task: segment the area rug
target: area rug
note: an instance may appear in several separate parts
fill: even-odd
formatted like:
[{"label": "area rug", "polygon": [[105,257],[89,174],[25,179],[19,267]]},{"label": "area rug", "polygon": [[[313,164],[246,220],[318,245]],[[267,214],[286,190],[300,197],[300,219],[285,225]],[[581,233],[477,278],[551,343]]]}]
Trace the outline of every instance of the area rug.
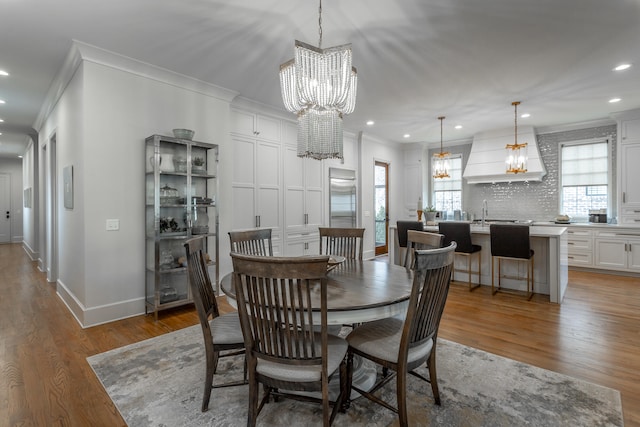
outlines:
[{"label": "area rug", "polygon": [[[442,405],[434,405],[430,385],[409,375],[409,420],[411,426],[623,426],[620,393],[615,390],[579,380],[445,340],[439,338],[437,350],[437,368]],[[87,359],[129,427],[155,426],[159,427],[190,426],[208,426],[225,427],[246,425],[248,386],[213,389],[209,412],[200,412],[203,389],[205,366],[201,329],[198,325],[93,356]],[[313,426],[321,424],[321,409],[318,405],[285,399],[267,404],[258,417],[258,426]],[[333,426],[393,426],[399,424],[394,413],[361,397],[353,402],[347,413],[337,415]],[[242,378],[242,357],[228,357],[221,359],[214,383]],[[395,381],[385,387],[385,398],[393,400]]]}]

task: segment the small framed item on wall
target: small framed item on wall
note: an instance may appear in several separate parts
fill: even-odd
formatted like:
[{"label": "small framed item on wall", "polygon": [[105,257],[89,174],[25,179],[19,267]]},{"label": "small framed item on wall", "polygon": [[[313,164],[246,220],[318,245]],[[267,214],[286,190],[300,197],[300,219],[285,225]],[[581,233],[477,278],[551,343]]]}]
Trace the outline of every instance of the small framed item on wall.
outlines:
[{"label": "small framed item on wall", "polygon": [[73,167],[74,166],[70,165],[63,168],[63,177],[64,199],[64,207],[68,209],[73,209]]},{"label": "small framed item on wall", "polygon": [[25,208],[31,208],[32,206],[32,187],[27,187],[29,188],[24,189],[24,193],[23,198],[24,196],[23,204]]}]

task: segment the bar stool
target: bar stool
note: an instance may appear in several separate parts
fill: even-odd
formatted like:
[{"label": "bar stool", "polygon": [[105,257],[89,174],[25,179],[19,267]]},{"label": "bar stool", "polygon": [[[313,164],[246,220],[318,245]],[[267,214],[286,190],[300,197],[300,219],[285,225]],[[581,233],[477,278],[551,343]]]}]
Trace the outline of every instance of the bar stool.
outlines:
[{"label": "bar stool", "polygon": [[398,249],[396,255],[395,254],[396,259],[394,261],[396,264],[403,265],[403,261],[406,257],[407,239],[407,231],[410,230],[424,231],[424,224],[420,221],[408,221],[398,220],[396,229]]},{"label": "bar stool", "polygon": [[[481,286],[481,253],[482,247],[472,243],[471,237],[470,224],[463,222],[439,222],[439,233],[444,235],[444,246],[446,247],[454,240],[457,244],[455,255],[465,256],[467,262],[467,269],[457,269],[454,264],[453,272],[466,272],[468,275],[468,280],[469,292]],[[478,267],[475,271],[471,269],[472,265],[472,255],[477,254]],[[472,273],[478,275],[478,284],[473,284],[471,280]]]},{"label": "bar stool", "polygon": [[[506,276],[502,276],[501,271],[501,260],[508,259],[520,261],[527,261],[527,287],[528,301],[532,298],[534,290],[534,252],[530,247],[529,226],[525,225],[514,225],[490,224],[491,253],[492,257],[491,263],[492,273],[492,295],[501,289],[501,277],[516,279],[523,279],[517,276],[513,277]],[[498,287],[494,290],[494,259],[498,258]]]}]

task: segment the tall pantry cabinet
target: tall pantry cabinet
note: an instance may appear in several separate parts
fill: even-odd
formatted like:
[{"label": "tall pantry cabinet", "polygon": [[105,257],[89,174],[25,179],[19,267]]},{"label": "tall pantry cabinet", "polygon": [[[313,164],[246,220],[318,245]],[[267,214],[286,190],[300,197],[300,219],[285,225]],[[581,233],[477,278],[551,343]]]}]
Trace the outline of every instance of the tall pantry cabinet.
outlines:
[{"label": "tall pantry cabinet", "polygon": [[319,227],[324,225],[324,166],[322,161],[297,157],[297,123],[256,112],[235,108],[231,112],[231,140],[233,147],[233,163],[232,202],[233,209],[232,230],[243,230],[261,228],[272,228],[274,255],[293,256],[319,253]]},{"label": "tall pantry cabinet", "polygon": [[282,173],[280,120],[266,116],[240,110],[231,110],[231,139],[233,150],[233,162],[232,201],[233,211],[232,230],[245,230],[255,228],[272,228],[274,256],[281,254],[282,228]]},{"label": "tall pantry cabinet", "polygon": [[618,130],[619,134],[618,141],[618,184],[620,190],[618,194],[619,205],[618,216],[618,223],[628,225],[640,225],[640,182],[640,168],[637,167],[640,162],[640,110],[635,110],[623,113],[618,118]]}]

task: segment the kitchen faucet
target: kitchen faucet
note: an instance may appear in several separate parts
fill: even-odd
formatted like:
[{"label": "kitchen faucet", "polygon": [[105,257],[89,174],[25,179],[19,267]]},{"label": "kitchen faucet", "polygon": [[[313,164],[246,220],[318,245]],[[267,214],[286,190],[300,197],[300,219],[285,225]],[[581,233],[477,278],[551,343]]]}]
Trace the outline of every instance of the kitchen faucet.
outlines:
[{"label": "kitchen faucet", "polygon": [[488,204],[486,199],[484,199],[482,203],[482,207],[481,224],[484,228],[485,224],[486,215],[488,215]]}]

